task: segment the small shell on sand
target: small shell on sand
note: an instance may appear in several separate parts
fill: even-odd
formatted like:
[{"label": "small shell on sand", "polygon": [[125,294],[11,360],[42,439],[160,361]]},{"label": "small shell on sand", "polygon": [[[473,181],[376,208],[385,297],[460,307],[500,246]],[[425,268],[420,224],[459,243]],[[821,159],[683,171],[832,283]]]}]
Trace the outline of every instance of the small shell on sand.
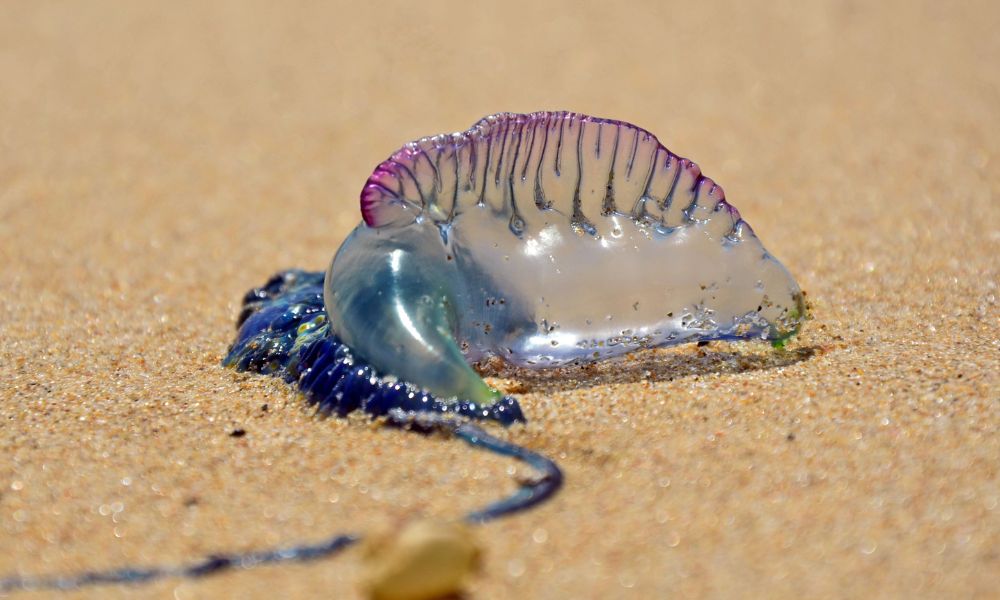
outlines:
[{"label": "small shell on sand", "polygon": [[480,549],[469,526],[463,523],[420,520],[405,525],[402,529],[369,538],[363,547],[365,568],[362,584],[367,595],[374,600],[429,600],[459,593],[470,576],[479,567]]}]

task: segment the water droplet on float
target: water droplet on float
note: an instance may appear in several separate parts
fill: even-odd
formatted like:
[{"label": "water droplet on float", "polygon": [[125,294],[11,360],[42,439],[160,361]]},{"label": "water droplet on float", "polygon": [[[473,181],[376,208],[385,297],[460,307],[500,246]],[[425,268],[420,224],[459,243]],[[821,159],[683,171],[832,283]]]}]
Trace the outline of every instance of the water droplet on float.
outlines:
[{"label": "water droplet on float", "polygon": [[533,542],[541,544],[546,542],[548,538],[548,534],[546,530],[542,528],[536,528],[532,535]]},{"label": "water droplet on float", "polygon": [[871,540],[866,540],[860,545],[860,550],[863,554],[868,555],[872,555],[877,549],[878,545],[875,541]]}]

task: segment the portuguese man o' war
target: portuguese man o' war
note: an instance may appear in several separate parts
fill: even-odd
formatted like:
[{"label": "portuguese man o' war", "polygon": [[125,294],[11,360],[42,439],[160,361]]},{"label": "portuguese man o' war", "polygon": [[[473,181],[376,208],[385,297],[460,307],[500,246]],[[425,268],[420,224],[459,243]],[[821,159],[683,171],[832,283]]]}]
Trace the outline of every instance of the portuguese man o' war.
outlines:
[{"label": "portuguese man o' war", "polygon": [[278,374],[297,384],[321,410],[342,415],[358,409],[378,417],[393,409],[442,412],[509,423],[525,419],[516,400],[489,387],[470,365],[494,356],[520,367],[542,368],[614,358],[635,350],[694,341],[760,339],[781,343],[797,331],[805,315],[803,295],[788,271],[765,248],[719,187],[692,162],[667,151],[651,133],[627,123],[564,112],[541,112],[524,115],[504,113],[484,118],[466,132],[428,137],[406,144],[375,169],[361,191],[362,221],[340,246],[326,274],[288,270],[246,295],[238,337],[224,363],[238,369]]},{"label": "portuguese man o' war", "polygon": [[[340,246],[326,273],[286,270],[246,295],[237,324],[239,331],[222,364],[239,370],[270,374],[294,383],[321,413],[343,416],[358,409],[391,425],[423,432],[442,431],[479,448],[523,461],[539,473],[512,495],[466,515],[467,521],[480,522],[522,511],[551,497],[561,486],[562,473],[552,460],[487,433],[470,420],[489,419],[505,425],[526,420],[517,400],[490,387],[472,366],[494,356],[518,367],[543,368],[612,359],[636,350],[697,341],[762,339],[780,345],[798,331],[806,315],[802,291],[785,268],[765,248],[719,187],[692,162],[668,151],[651,133],[627,123],[566,112],[489,115],[464,132],[423,138],[405,145],[377,167],[361,190],[361,222]],[[0,580],[0,591],[30,588],[70,588],[103,583],[137,583],[168,576],[199,577],[234,567],[328,556],[356,543],[358,537],[341,533],[322,543],[240,554],[215,555],[186,566],[134,568],[43,578],[16,577]]]},{"label": "portuguese man o' war", "polygon": [[340,247],[326,275],[324,298],[332,329],[349,346],[383,373],[390,373],[439,395],[490,406],[502,396],[483,381],[468,364],[494,355],[520,367],[551,367],[615,357],[637,349],[704,340],[761,338],[779,342],[796,332],[805,314],[801,290],[783,266],[764,247],[718,186],[693,163],[666,150],[651,133],[623,122],[563,112],[542,112],[525,115],[504,113],[484,118],[466,132],[424,138],[405,145],[376,168],[360,194],[363,220]]}]

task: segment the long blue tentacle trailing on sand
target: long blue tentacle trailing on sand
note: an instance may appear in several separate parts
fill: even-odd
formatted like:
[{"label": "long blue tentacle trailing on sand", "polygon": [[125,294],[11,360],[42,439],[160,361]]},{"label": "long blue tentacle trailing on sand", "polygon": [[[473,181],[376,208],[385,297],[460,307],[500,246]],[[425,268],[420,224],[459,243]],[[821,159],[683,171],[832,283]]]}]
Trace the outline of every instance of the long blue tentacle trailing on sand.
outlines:
[{"label": "long blue tentacle trailing on sand", "polygon": [[[806,315],[802,291],[783,265],[768,252],[717,183],[703,175],[696,164],[669,151],[650,132],[624,122],[562,111],[487,116],[465,132],[428,137],[406,144],[377,167],[361,189],[361,222],[338,249],[326,273],[286,270],[246,295],[237,337],[223,363],[236,369],[274,375],[294,384],[320,413],[340,416],[359,411],[411,430],[445,432],[473,446],[523,461],[537,469],[541,476],[507,497],[465,516],[477,523],[524,510],[554,495],[563,477],[553,460],[487,433],[476,420],[508,425],[526,420],[517,400],[489,386],[471,365],[492,357],[523,368],[548,368],[610,359],[641,349],[712,340],[766,340],[780,346],[799,329]],[[246,554],[214,556],[183,567],[126,569],[65,577],[0,579],[0,588],[73,587],[94,583],[139,582],[165,576],[201,576],[230,567],[327,556],[355,542],[352,535],[337,535],[322,543]]]}]

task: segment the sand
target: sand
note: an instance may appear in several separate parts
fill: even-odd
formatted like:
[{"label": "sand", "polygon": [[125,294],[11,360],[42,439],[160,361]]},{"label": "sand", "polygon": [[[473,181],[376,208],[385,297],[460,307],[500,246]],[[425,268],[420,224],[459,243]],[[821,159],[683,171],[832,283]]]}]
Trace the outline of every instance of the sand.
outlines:
[{"label": "sand", "polygon": [[[210,554],[316,540],[338,531],[370,532],[420,516],[450,518],[514,488],[512,463],[447,440],[378,429],[359,421],[315,419],[292,390],[280,382],[220,368],[243,292],[283,267],[323,268],[358,218],[357,193],[372,167],[407,139],[463,128],[490,112],[567,109],[632,121],[655,132],[674,151],[697,160],[807,291],[814,317],[783,355],[764,345],[721,345],[654,352],[623,364],[544,375],[507,373],[496,383],[518,391],[531,423],[501,434],[558,459],[568,478],[559,496],[537,510],[476,529],[486,556],[472,598],[753,597],[995,597],[1000,581],[1000,289],[1000,9],[996,3],[777,3],[765,5],[514,3],[478,8],[443,2],[287,6],[237,1],[210,3],[7,3],[0,24],[0,454],[0,575],[61,573],[131,564],[180,563]],[[327,561],[235,572],[197,581],[170,579],[139,587],[90,588],[63,597],[348,598],[358,595],[359,552],[352,550]]]}]

